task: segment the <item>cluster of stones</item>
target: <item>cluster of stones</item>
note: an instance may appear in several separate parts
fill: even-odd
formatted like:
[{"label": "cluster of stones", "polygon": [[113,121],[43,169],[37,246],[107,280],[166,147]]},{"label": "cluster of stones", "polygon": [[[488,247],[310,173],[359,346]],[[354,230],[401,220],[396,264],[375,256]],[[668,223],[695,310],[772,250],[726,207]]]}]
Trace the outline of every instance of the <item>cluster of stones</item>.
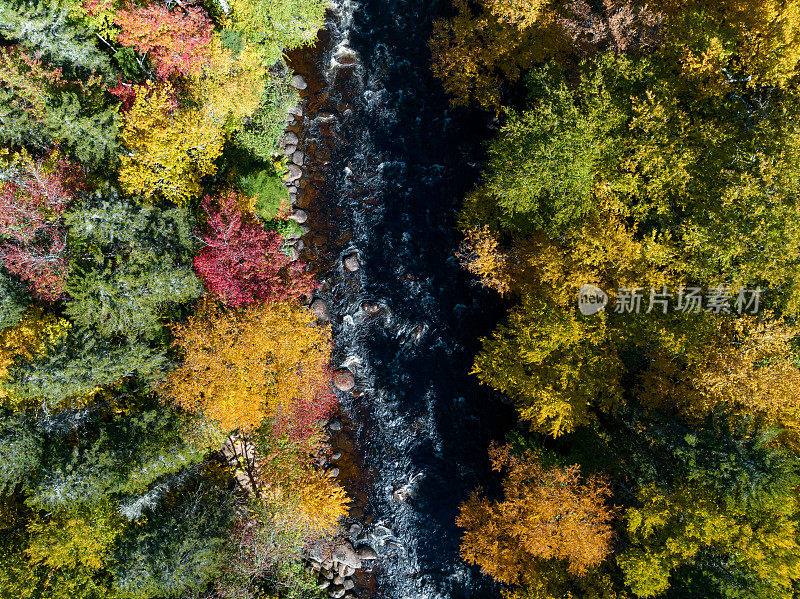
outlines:
[{"label": "cluster of stones", "polygon": [[[366,563],[377,558],[375,550],[366,543],[362,534],[362,526],[357,521],[350,525],[348,535],[342,535],[334,545],[322,545],[310,548],[305,559],[306,568],[316,573],[318,588],[326,591],[329,597],[334,598],[357,599],[355,589],[357,572],[364,567]],[[332,418],[324,425],[329,437],[328,447],[333,453],[324,452],[317,456],[316,467],[330,478],[339,478],[341,468],[354,468],[353,461],[355,453],[352,434],[338,418]],[[358,508],[351,508],[350,515],[353,519],[364,517],[364,512]]]},{"label": "cluster of stones", "polygon": [[[357,548],[350,538],[344,538],[331,550],[315,554],[308,557],[306,567],[317,574],[317,584],[319,589],[327,591],[328,598],[337,599],[357,599],[354,578],[358,570],[364,567],[365,563],[377,558],[376,552],[368,544],[360,544]],[[359,538],[362,528],[360,524],[353,524],[349,531],[351,537]]]},{"label": "cluster of stones", "polygon": [[[308,216],[307,212],[296,206],[303,173],[303,166],[306,160],[305,153],[298,149],[299,139],[297,131],[301,130],[304,112],[302,102],[296,106],[290,109],[287,118],[287,129],[283,137],[283,153],[290,161],[287,167],[286,183],[292,208],[289,218],[295,220],[300,226],[300,230],[287,238],[287,242],[292,259],[296,261],[299,257],[299,252],[303,250],[305,246],[302,236],[309,232],[310,228],[306,223]],[[302,76],[295,75],[291,84],[300,91],[307,89],[307,84]]]}]

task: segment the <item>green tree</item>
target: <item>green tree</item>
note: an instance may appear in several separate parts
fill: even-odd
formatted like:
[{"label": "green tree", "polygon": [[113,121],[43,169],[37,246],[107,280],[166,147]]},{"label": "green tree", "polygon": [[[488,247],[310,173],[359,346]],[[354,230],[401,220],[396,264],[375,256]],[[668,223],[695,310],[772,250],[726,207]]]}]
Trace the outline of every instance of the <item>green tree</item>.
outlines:
[{"label": "green tree", "polygon": [[27,308],[28,302],[26,291],[24,286],[18,279],[7,273],[5,269],[0,268],[0,330],[14,326],[19,322],[22,315]]},{"label": "green tree", "polygon": [[557,437],[589,422],[591,418],[590,408],[611,409],[621,401],[620,379],[622,366],[602,318],[586,318],[567,313],[559,306],[526,296],[522,304],[510,314],[508,322],[497,329],[491,338],[485,339],[472,371],[484,382],[514,398],[521,417],[530,422],[537,431]]},{"label": "green tree", "polygon": [[[709,596],[765,598],[794,596],[793,586],[800,577],[800,545],[798,541],[798,503],[795,489],[798,483],[798,458],[770,445],[774,434],[722,418],[710,422],[698,433],[673,421],[657,420],[642,431],[639,425],[620,427],[628,433],[620,436],[620,457],[627,456],[628,464],[638,485],[635,503],[625,511],[629,547],[617,558],[627,583],[639,597],[659,596],[670,588],[679,595],[705,587]],[[628,445],[637,448],[631,455],[621,448]]]},{"label": "green tree", "polygon": [[316,38],[317,32],[324,24],[326,4],[320,0],[290,0],[286,1],[266,0],[230,0],[232,27],[243,32],[245,39],[259,49],[265,65],[270,66],[280,61],[285,51],[293,50],[306,45],[311,45]]},{"label": "green tree", "polygon": [[232,496],[215,484],[195,478],[180,491],[172,496],[167,507],[151,513],[132,527],[130,534],[120,541],[114,555],[113,573],[115,589],[123,599],[148,599],[152,597],[176,597],[201,590],[219,573],[225,559],[224,550],[234,516]]},{"label": "green tree", "polygon": [[191,267],[191,253],[195,247],[187,212],[180,209],[162,210],[115,198],[83,206],[67,215],[66,221],[78,250],[72,261],[73,269],[67,288],[70,298],[67,303],[67,314],[79,325],[93,328],[104,336],[125,335],[130,338],[151,337],[160,329],[159,317],[165,308],[192,300],[200,296],[202,288]]},{"label": "green tree", "polygon": [[162,352],[140,342],[127,342],[105,339],[88,330],[72,329],[44,355],[27,362],[18,363],[9,370],[9,381],[4,387],[8,395],[26,402],[39,403],[48,410],[66,407],[74,401],[79,404],[99,388],[127,379],[150,381],[158,378],[166,359]]}]

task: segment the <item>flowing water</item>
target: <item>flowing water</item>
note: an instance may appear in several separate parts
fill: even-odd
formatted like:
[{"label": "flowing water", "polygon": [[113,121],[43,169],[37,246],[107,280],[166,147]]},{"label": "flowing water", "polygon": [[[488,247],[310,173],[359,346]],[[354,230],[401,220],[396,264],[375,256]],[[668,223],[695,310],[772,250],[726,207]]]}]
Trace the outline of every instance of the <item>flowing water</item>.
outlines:
[{"label": "flowing water", "polygon": [[[349,492],[358,498],[360,520],[367,522],[366,538],[381,555],[375,567],[376,597],[388,599],[489,598],[500,596],[494,584],[458,558],[459,531],[454,522],[458,505],[477,486],[489,481],[487,447],[491,438],[501,438],[511,422],[509,408],[494,400],[468,374],[479,336],[488,333],[502,312],[497,299],[475,287],[453,257],[458,243],[454,217],[462,197],[476,181],[485,123],[480,116],[450,111],[446,98],[430,73],[427,43],[433,21],[444,7],[428,0],[336,0],[323,42],[319,83],[327,109],[307,116],[305,140],[328,159],[324,183],[313,183],[319,190],[308,211],[327,210],[329,270],[321,275],[326,282],[320,294],[330,309],[335,341],[334,364],[348,367],[356,376],[356,392],[340,394],[340,402],[360,460],[361,479],[351,479]],[[341,259],[354,253],[362,265],[356,273],[343,268]]]}]

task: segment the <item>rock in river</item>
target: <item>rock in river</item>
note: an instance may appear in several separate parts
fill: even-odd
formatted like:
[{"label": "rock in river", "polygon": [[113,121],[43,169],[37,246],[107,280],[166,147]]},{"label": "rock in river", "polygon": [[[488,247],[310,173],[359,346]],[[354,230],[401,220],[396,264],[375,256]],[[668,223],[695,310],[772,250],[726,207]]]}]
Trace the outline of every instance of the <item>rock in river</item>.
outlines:
[{"label": "rock in river", "polygon": [[332,555],[332,559],[335,561],[355,569],[360,569],[362,566],[361,560],[352,544],[349,540],[346,540],[335,549]]},{"label": "rock in river", "polygon": [[293,76],[291,84],[294,88],[299,90],[303,90],[307,88],[307,83],[302,75],[297,74]]},{"label": "rock in river", "polygon": [[348,369],[344,368],[336,371],[333,375],[333,383],[336,388],[341,391],[350,391],[355,385],[355,379],[352,373]]},{"label": "rock in river", "polygon": [[290,182],[295,181],[301,178],[303,173],[301,168],[294,164],[289,164],[287,168],[288,172],[286,178],[286,180]]},{"label": "rock in river", "polygon": [[320,298],[315,298],[311,303],[309,307],[310,311],[321,321],[326,321],[330,320],[329,314],[325,302]]},{"label": "rock in river", "polygon": [[288,218],[292,219],[299,224],[305,223],[308,219],[308,215],[305,211],[301,209],[295,208],[289,216]]},{"label": "rock in river", "polygon": [[350,254],[343,259],[343,265],[346,270],[350,272],[357,272],[360,268],[360,263],[356,254]]},{"label": "rock in river", "polygon": [[360,559],[364,561],[373,560],[377,559],[377,554],[373,548],[368,545],[363,545],[359,547],[357,552]]}]

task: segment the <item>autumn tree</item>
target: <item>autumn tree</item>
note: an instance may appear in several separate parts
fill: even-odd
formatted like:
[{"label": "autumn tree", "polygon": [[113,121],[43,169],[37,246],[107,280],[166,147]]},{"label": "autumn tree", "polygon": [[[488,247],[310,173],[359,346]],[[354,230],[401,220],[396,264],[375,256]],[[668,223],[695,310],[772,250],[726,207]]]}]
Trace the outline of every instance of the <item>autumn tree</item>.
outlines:
[{"label": "autumn tree", "polygon": [[4,120],[0,131],[0,141],[41,153],[56,145],[70,150],[81,161],[95,165],[112,156],[117,146],[117,127],[116,110],[104,96],[100,78],[89,78],[85,81],[73,81],[67,78],[64,67],[46,64],[39,53],[28,53],[14,46],[0,49],[0,114]]},{"label": "autumn tree", "polygon": [[0,401],[5,407],[19,408],[21,399],[12,392],[10,396],[6,388],[10,381],[10,369],[16,364],[23,362],[29,362],[42,357],[53,345],[66,336],[70,328],[70,323],[64,319],[60,319],[50,314],[44,314],[40,308],[34,307],[24,313],[16,325],[5,329],[0,334]]},{"label": "autumn tree", "polygon": [[8,271],[29,282],[38,296],[43,299],[54,300],[63,293],[65,280],[69,270],[65,254],[66,248],[66,233],[61,224],[62,214],[73,201],[79,183],[75,178],[75,168],[64,160],[56,157],[34,161],[24,155],[5,167],[4,181],[0,181],[0,235],[5,241],[0,247],[0,254]]},{"label": "autumn tree", "polygon": [[313,315],[300,307],[279,303],[249,307],[237,310],[223,311],[208,304],[185,324],[175,328],[176,346],[185,356],[183,363],[168,375],[163,384],[165,393],[178,405],[188,410],[205,414],[210,419],[218,422],[224,430],[248,429],[258,425],[263,419],[291,406],[307,394],[311,394],[329,381],[327,364],[330,347],[329,329],[313,324]]},{"label": "autumn tree", "polygon": [[238,197],[232,193],[219,199],[218,205],[207,195],[202,205],[208,217],[207,224],[210,233],[202,238],[204,246],[194,260],[195,268],[209,291],[219,297],[226,305],[233,306],[248,305],[256,303],[294,300],[311,292],[315,285],[312,274],[305,272],[305,264],[293,261],[282,251],[283,239],[279,233],[265,230],[259,221],[240,211]]},{"label": "autumn tree", "polygon": [[141,7],[134,6],[117,11],[114,17],[114,23],[120,30],[117,36],[117,41],[124,46],[131,47],[148,56],[154,65],[158,78],[166,80],[173,74],[188,75],[197,75],[208,62],[213,25],[201,7],[190,5],[179,5],[170,10],[160,4],[149,4]]},{"label": "autumn tree", "polygon": [[461,263],[468,271],[477,276],[483,285],[492,289],[503,295],[510,291],[507,257],[502,251],[496,238],[487,227],[483,226],[465,231],[465,239],[459,250],[458,256]]},{"label": "autumn tree", "polygon": [[[552,37],[553,26],[531,28],[522,35],[514,23],[527,23],[532,17],[538,19],[540,2],[490,3],[494,12],[482,4],[475,7],[465,0],[454,0],[457,13],[452,19],[440,20],[435,23],[430,44],[433,57],[432,71],[440,79],[455,105],[465,105],[477,103],[489,110],[499,111],[502,100],[502,82],[507,81],[513,83],[521,77],[529,64],[545,59],[549,52],[557,48],[549,43],[558,41]],[[522,12],[514,9],[523,6]]]},{"label": "autumn tree", "polygon": [[620,436],[613,447],[637,484],[636,502],[625,511],[628,543],[626,549],[617,559],[627,583],[638,597],[660,596],[670,588],[678,595],[684,595],[694,589],[706,589],[710,596],[793,597],[793,585],[800,575],[800,547],[797,540],[797,458],[770,443],[775,433],[757,427],[751,420],[730,418],[717,413],[700,431],[692,430],[677,421],[659,417],[646,426],[628,421],[620,426]]},{"label": "autumn tree", "polygon": [[544,466],[539,457],[531,453],[515,456],[508,447],[493,446],[490,450],[493,470],[504,472],[502,500],[492,501],[475,492],[462,506],[456,523],[466,530],[461,545],[461,553],[466,561],[480,566],[483,572],[509,585],[527,585],[536,581],[539,568],[549,560],[564,560],[570,573],[580,575],[602,562],[610,552],[612,511],[607,503],[611,491],[603,477],[593,476],[583,480],[577,465],[566,468]]},{"label": "autumn tree", "polygon": [[527,296],[522,305],[512,312],[507,323],[500,326],[490,338],[484,340],[482,351],[477,357],[472,371],[484,382],[514,398],[521,417],[530,422],[536,430],[554,437],[570,432],[591,420],[591,409],[609,410],[621,401],[620,379],[622,366],[602,317],[591,319],[568,313],[556,305],[546,303]]},{"label": "autumn tree", "polygon": [[183,204],[200,194],[200,178],[216,172],[215,160],[221,154],[224,141],[223,119],[209,121],[195,108],[178,108],[174,98],[175,91],[170,83],[137,92],[132,108],[123,117],[122,141],[129,151],[120,156],[121,166],[119,176],[123,187],[129,194],[149,196],[158,195],[178,204]]},{"label": "autumn tree", "polygon": [[258,49],[264,66],[271,66],[280,61],[284,52],[296,49],[303,46],[312,44],[316,38],[317,33],[324,23],[326,4],[320,0],[290,0],[281,2],[273,0],[230,0],[232,26],[242,32],[246,41]]}]

